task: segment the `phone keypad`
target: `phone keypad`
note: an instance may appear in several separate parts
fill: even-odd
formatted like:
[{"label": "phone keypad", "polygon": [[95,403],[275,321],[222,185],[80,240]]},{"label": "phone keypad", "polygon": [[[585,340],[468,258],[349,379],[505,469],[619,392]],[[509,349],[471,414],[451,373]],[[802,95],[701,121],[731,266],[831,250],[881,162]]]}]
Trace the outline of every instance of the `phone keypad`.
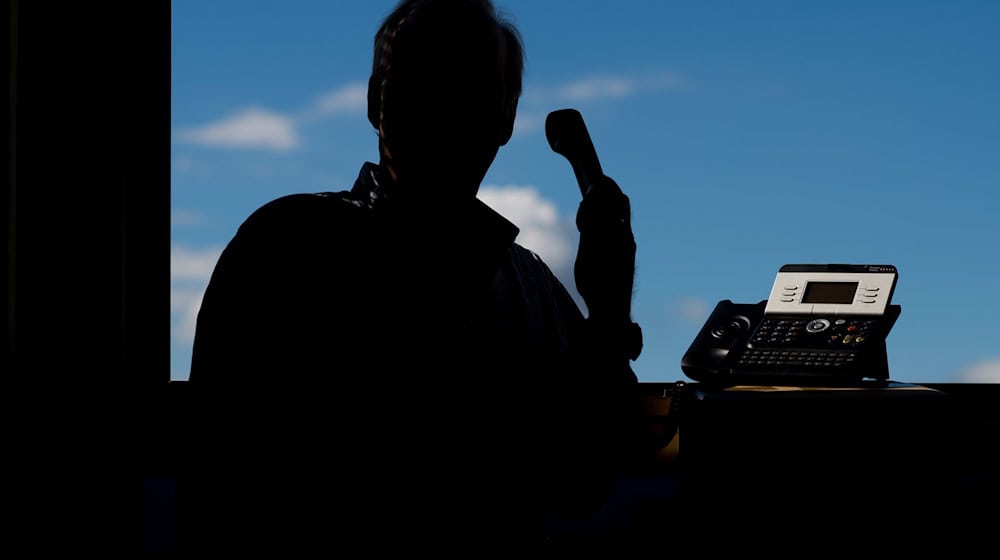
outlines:
[{"label": "phone keypad", "polygon": [[749,344],[752,348],[788,348],[851,349],[861,347],[870,336],[875,334],[878,321],[870,319],[860,319],[792,318],[768,318],[763,321],[750,339]]},{"label": "phone keypad", "polygon": [[812,350],[747,349],[737,362],[737,366],[744,369],[758,369],[813,368],[827,369],[834,368],[848,368],[855,363],[857,356],[856,352]]}]

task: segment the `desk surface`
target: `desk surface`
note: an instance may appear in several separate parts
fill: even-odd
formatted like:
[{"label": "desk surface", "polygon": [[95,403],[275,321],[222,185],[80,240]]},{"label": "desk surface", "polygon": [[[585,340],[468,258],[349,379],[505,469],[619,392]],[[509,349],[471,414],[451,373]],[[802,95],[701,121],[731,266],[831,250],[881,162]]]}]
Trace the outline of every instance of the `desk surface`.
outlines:
[{"label": "desk surface", "polygon": [[693,383],[684,388],[687,395],[698,400],[713,399],[724,399],[736,400],[759,399],[771,400],[783,398],[805,399],[814,398],[854,399],[871,398],[889,399],[921,397],[934,398],[947,396],[944,392],[922,385],[891,381],[865,383],[849,386],[801,386],[779,385],[739,385],[722,387]]}]

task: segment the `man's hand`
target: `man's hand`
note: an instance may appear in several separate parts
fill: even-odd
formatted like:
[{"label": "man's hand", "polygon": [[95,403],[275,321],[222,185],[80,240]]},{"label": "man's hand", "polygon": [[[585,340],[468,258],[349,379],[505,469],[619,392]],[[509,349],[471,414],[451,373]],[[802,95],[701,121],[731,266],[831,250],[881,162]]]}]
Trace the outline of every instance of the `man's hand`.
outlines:
[{"label": "man's hand", "polygon": [[590,320],[604,325],[624,328],[631,324],[631,300],[633,287],[636,245],[631,227],[629,199],[612,179],[604,176],[602,181],[592,186],[581,203],[576,218],[577,227],[580,233],[580,241],[575,267],[576,285],[588,308]]}]

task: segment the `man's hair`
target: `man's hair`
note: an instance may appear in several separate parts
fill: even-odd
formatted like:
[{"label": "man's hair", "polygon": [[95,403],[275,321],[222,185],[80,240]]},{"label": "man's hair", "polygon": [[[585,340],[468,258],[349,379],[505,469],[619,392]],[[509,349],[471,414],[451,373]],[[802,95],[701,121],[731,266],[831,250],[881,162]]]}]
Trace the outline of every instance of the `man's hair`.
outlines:
[{"label": "man's hair", "polygon": [[[383,21],[375,35],[372,75],[376,88],[380,90],[393,73],[393,49],[397,36],[416,13],[423,11],[432,11],[436,9],[449,10],[470,17],[472,21],[486,22],[497,34],[497,43],[498,53],[504,61],[503,74],[505,95],[509,103],[515,103],[521,93],[524,62],[524,48],[520,34],[515,25],[498,12],[491,0],[401,0],[394,9]],[[455,49],[462,49],[462,45],[455,45]]]}]

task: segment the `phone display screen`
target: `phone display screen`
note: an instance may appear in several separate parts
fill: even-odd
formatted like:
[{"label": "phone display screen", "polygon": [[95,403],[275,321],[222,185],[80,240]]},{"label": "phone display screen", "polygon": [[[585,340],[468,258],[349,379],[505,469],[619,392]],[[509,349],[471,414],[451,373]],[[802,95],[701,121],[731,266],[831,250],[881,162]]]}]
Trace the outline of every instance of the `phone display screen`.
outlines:
[{"label": "phone display screen", "polygon": [[802,298],[802,303],[823,304],[849,304],[853,303],[858,284],[857,282],[808,282],[805,287]]}]

